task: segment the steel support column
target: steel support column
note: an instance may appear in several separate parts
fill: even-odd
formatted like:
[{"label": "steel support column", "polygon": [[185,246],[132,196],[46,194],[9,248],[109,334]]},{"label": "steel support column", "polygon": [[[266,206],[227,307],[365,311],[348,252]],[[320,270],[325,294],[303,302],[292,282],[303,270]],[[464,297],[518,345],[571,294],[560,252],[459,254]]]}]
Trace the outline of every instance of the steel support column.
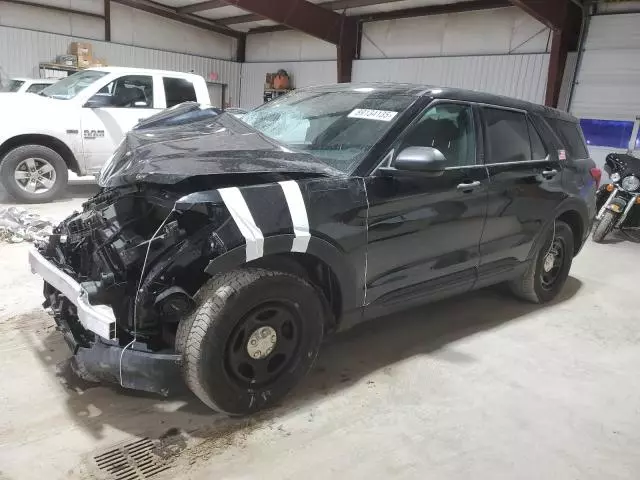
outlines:
[{"label": "steel support column", "polygon": [[111,40],[111,0],[104,0],[104,25],[105,31],[104,35],[105,41],[110,42]]},{"label": "steel support column", "polygon": [[252,13],[290,27],[319,39],[337,45],[337,82],[347,82],[351,80],[352,62],[358,51],[358,24],[356,20],[321,7],[306,0],[271,0],[267,2],[263,0],[225,0],[230,4],[236,6]]},{"label": "steel support column", "polygon": [[545,105],[557,108],[568,54],[568,52],[577,49],[582,22],[582,9],[571,0],[509,0],[515,5],[519,7],[552,30],[552,42],[549,62],[545,100]]}]

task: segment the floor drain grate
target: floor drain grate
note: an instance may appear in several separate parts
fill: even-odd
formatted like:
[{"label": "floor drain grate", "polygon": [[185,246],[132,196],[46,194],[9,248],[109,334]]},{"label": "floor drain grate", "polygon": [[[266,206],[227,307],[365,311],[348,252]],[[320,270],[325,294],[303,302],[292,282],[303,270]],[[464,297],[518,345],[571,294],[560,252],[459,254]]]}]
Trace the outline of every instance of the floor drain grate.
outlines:
[{"label": "floor drain grate", "polygon": [[134,442],[127,443],[95,456],[94,459],[99,469],[109,474],[113,480],[144,480],[168,469],[170,466],[153,452],[157,447],[154,442],[147,438],[145,438]]}]

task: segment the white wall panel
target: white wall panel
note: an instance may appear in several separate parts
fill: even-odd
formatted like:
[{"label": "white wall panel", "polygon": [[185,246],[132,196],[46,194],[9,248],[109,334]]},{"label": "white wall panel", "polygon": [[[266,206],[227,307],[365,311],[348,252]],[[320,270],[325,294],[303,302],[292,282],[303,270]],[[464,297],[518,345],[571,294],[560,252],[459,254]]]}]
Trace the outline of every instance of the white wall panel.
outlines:
[{"label": "white wall panel", "polygon": [[436,56],[523,53],[538,53],[548,51],[549,30],[523,11],[515,7],[492,10],[443,15],[420,17],[368,23],[364,24],[361,59],[379,58],[398,58]]},{"label": "white wall panel", "polygon": [[263,95],[266,73],[270,73],[275,72],[280,69],[285,69],[291,77],[293,87],[298,88],[309,86],[335,83],[337,78],[336,61],[320,61],[318,62],[293,62],[289,63],[285,62],[269,63],[246,63],[242,64],[242,71],[240,100],[240,106],[244,108],[253,108],[263,103]]},{"label": "white wall panel", "polygon": [[112,22],[112,41],[124,44],[199,55],[215,58],[230,59],[234,58],[236,42],[233,38],[167,19],[135,9],[114,3],[111,8]]},{"label": "white wall panel", "polygon": [[246,62],[255,62],[294,61],[306,60],[310,61],[317,60],[327,60],[336,59],[337,55],[337,51],[335,46],[327,42],[322,41],[303,33],[291,30],[293,31],[274,32],[259,34],[252,34],[247,37],[246,52]]},{"label": "white wall panel", "polygon": [[640,14],[634,14],[604,15],[592,17],[585,46],[585,50],[618,49],[636,49],[640,48]]},{"label": "white wall panel", "polygon": [[618,120],[634,120],[636,116],[640,114],[640,49],[631,49],[623,50],[614,49],[610,50],[597,50],[584,52],[571,107],[572,113],[581,118],[594,118]]},{"label": "white wall panel", "polygon": [[[240,64],[229,61],[191,55],[168,52],[154,49],[129,46],[92,40],[94,55],[105,59],[109,65],[162,69],[196,73],[208,77],[209,73],[216,72],[220,82],[228,84],[228,97],[232,105],[237,106],[239,102]],[[75,40],[84,40],[75,37],[0,26],[0,74],[10,76],[22,76],[39,77],[38,63],[52,60],[59,54],[67,51],[69,43]]]},{"label": "white wall panel", "polygon": [[526,54],[522,55],[505,55],[396,59],[359,60],[354,62],[353,81],[360,82],[402,82],[470,89],[508,96],[539,103],[543,102],[549,61],[548,54]]},{"label": "white wall panel", "polygon": [[[104,22],[98,18],[66,13],[9,3],[0,1],[0,25],[25,28],[94,39],[104,39]],[[102,14],[103,2],[92,0],[59,1],[50,0],[39,2],[67,8],[72,8],[93,13]]]},{"label": "white wall panel", "polygon": [[634,120],[640,113],[640,14],[622,14],[592,17],[576,82],[571,108],[573,114],[582,118],[589,118],[619,120]]},{"label": "white wall panel", "polygon": [[[111,9],[112,23],[112,42],[205,56],[210,58],[233,59],[235,55],[236,42],[233,38],[171,20],[118,4],[112,3]],[[103,19],[59,12],[9,3],[0,0],[0,25],[23,28],[97,40],[104,40],[104,24]],[[43,4],[75,9],[92,13],[103,14],[104,0],[30,0]]]}]

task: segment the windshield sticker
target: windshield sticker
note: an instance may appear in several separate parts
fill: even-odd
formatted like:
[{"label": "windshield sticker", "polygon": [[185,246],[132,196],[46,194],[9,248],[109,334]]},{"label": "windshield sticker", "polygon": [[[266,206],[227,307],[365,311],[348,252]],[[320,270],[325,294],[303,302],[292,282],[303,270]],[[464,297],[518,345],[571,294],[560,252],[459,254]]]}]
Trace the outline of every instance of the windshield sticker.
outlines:
[{"label": "windshield sticker", "polygon": [[559,160],[563,160],[562,161],[566,160],[566,151],[562,149],[560,150],[558,150],[558,156]]},{"label": "windshield sticker", "polygon": [[356,118],[373,120],[389,122],[396,116],[398,112],[392,111],[381,110],[365,109],[355,109],[347,116],[350,118]]}]

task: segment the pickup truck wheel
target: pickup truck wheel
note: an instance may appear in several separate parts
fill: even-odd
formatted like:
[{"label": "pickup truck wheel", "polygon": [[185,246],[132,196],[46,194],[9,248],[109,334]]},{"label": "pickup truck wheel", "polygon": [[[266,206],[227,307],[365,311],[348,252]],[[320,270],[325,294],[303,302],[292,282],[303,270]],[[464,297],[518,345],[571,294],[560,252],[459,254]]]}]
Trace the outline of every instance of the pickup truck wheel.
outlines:
[{"label": "pickup truck wheel", "polygon": [[509,285],[516,296],[533,303],[545,303],[553,300],[562,289],[570,271],[574,252],[574,236],[570,226],[565,222],[556,220],[554,231],[549,233],[548,240],[544,242],[526,271],[521,277],[510,282]]},{"label": "pickup truck wheel", "polygon": [[50,148],[40,145],[25,145],[13,149],[6,154],[0,166],[0,176],[3,185],[9,194],[17,200],[24,203],[45,203],[57,198],[65,187],[68,180],[68,168],[61,156]]},{"label": "pickup truck wheel", "polygon": [[180,323],[176,338],[176,351],[182,354],[183,375],[188,386],[203,402],[213,409],[231,415],[244,415],[269,407],[286,395],[310,369],[315,360],[323,337],[324,315],[323,303],[316,289],[300,277],[282,272],[253,268],[233,271],[213,277],[198,292],[195,297],[198,308]]}]

